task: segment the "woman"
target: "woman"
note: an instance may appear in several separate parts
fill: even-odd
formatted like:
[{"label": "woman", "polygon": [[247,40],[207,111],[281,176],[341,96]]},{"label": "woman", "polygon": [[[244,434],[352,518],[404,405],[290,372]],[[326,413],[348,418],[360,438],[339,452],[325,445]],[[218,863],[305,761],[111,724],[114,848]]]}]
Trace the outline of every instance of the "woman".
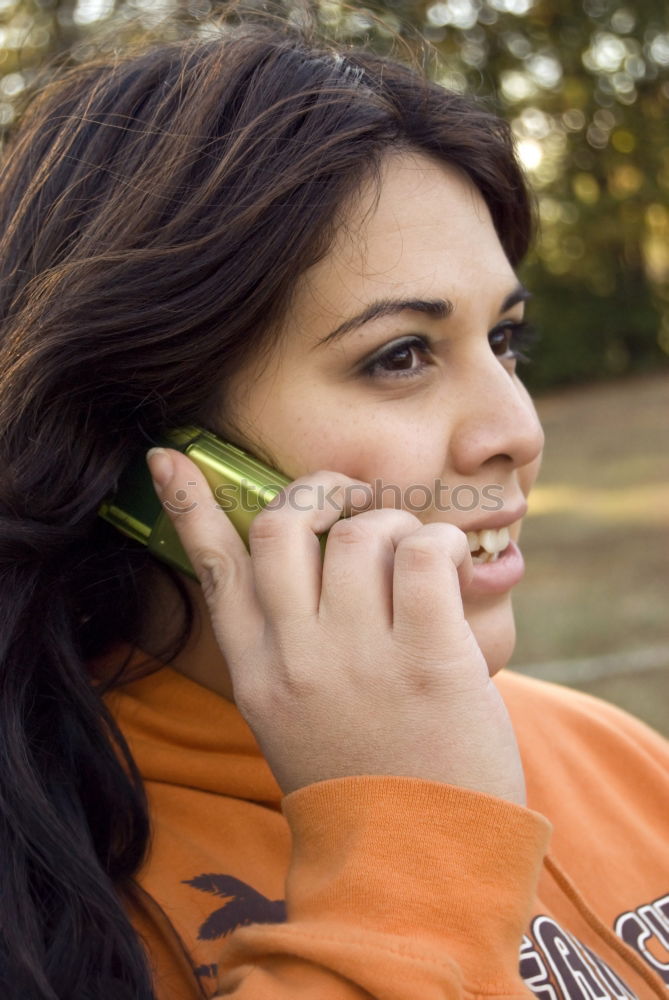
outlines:
[{"label": "woman", "polygon": [[[543,444],[537,416],[514,370],[524,333],[524,292],[513,273],[531,238],[529,201],[506,127],[474,104],[369,53],[337,54],[289,31],[246,26],[212,40],[164,45],[70,70],[34,99],[8,152],[2,191],[2,845],[2,987],[11,998],[417,998],[486,995],[662,996],[666,974],[669,757],[664,741],[621,712],[582,696],[511,676],[490,682],[508,660],[515,639],[509,592],[523,571],[516,542]],[[163,565],[96,515],[131,459],[157,443],[166,429],[196,423],[254,453],[291,478],[290,490],[253,521],[249,555],[193,464],[173,448],[148,454],[152,476],[202,585]],[[322,564],[317,534],[330,530]]]}]

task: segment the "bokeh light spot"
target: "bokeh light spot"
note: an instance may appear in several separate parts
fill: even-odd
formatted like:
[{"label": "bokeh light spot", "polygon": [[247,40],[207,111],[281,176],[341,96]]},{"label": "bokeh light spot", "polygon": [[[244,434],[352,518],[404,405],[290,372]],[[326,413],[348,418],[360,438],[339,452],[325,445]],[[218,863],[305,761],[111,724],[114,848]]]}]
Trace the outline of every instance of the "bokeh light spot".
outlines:
[{"label": "bokeh light spot", "polygon": [[611,144],[616,151],[623,153],[630,153],[636,148],[636,139],[633,133],[625,129],[616,129],[611,136]]},{"label": "bokeh light spot", "polygon": [[590,205],[594,204],[598,201],[600,194],[599,184],[594,176],[588,173],[577,173],[572,180],[572,188],[577,198],[585,204]]}]

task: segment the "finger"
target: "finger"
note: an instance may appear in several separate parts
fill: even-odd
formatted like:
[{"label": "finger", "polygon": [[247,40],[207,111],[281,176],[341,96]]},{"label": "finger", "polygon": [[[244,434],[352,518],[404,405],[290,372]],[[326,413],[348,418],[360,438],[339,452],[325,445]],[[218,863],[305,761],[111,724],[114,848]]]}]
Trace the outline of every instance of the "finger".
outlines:
[{"label": "finger", "polygon": [[373,621],[390,628],[393,621],[393,599],[392,590],[395,549],[401,538],[417,530],[422,525],[416,516],[407,511],[388,507],[370,510],[337,522],[329,532],[324,557],[319,613],[320,618],[341,621]]},{"label": "finger", "polygon": [[459,628],[464,622],[461,588],[472,578],[473,570],[466,535],[453,525],[441,522],[431,522],[420,527],[417,531],[401,539],[396,548],[393,579],[393,632],[405,636],[418,646],[439,648],[449,644],[460,633]]},{"label": "finger", "polygon": [[[225,656],[233,661],[263,629],[264,620],[255,593],[251,560],[242,540],[226,514],[217,503],[203,473],[191,459],[174,449],[152,449],[147,460],[157,494],[175,529],[201,584],[219,644]],[[187,506],[180,500],[185,496],[189,497]]]},{"label": "finger", "polygon": [[256,589],[259,601],[268,618],[276,624],[287,624],[317,616],[321,591],[322,563],[318,533],[326,531],[342,516],[363,508],[374,501],[370,485],[336,472],[320,471],[294,480],[253,520],[249,532],[249,545],[254,564]]}]

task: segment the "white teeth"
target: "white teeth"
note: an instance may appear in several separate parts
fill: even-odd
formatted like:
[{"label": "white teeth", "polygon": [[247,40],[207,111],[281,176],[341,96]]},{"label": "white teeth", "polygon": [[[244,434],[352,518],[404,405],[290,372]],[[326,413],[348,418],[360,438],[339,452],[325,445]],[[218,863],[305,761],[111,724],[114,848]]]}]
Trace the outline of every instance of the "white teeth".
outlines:
[{"label": "white teeth", "polygon": [[494,561],[498,558],[497,554],[492,555],[484,551],[481,555],[472,555],[472,561],[474,564],[487,562]]},{"label": "white teeth", "polygon": [[497,529],[487,529],[477,532],[467,532],[468,545],[471,554],[481,549],[485,550],[477,556],[472,556],[473,562],[481,562],[492,561],[508,546],[510,539],[508,528]]},{"label": "white teeth", "polygon": [[479,533],[481,547],[491,554],[494,554],[497,550],[497,532],[493,530],[484,530]]}]

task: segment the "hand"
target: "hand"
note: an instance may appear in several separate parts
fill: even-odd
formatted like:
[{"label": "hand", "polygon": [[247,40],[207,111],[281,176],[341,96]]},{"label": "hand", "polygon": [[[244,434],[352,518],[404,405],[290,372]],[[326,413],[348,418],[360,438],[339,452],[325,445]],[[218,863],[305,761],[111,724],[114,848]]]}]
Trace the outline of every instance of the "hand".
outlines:
[{"label": "hand", "polygon": [[[173,471],[156,491],[163,502],[188,485],[189,511],[175,514],[174,503],[166,507],[200,581],[218,643],[230,671],[236,701],[285,794],[319,780],[362,774],[403,775],[454,784],[524,804],[524,779],[513,730],[504,705],[489,676],[487,665],[464,615],[460,589],[472,576],[472,564],[465,534],[451,524],[421,522],[410,512],[392,508],[366,509],[350,517],[357,480],[324,470],[298,479],[289,488],[299,486],[300,510],[289,504],[265,508],[254,518],[249,535],[250,555],[195,464],[178,451],[166,449]],[[317,488],[332,494],[337,506],[317,505]],[[329,530],[323,563],[317,533]],[[149,460],[155,483],[163,455]]]}]

